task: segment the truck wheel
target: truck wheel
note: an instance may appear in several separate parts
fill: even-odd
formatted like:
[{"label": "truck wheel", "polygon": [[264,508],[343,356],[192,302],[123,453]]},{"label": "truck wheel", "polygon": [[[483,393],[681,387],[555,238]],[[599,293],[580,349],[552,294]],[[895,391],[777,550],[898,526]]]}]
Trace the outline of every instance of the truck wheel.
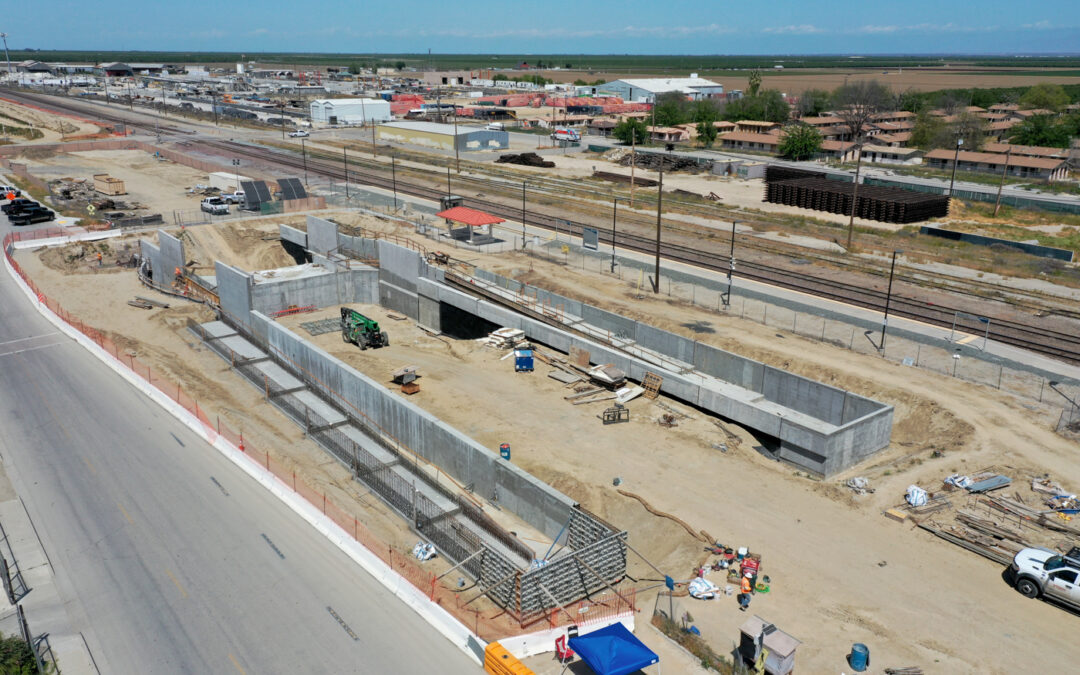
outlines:
[{"label": "truck wheel", "polygon": [[1016,587],[1017,591],[1027,598],[1037,598],[1040,592],[1039,586],[1033,580],[1026,578],[1022,578],[1017,582]]},{"label": "truck wheel", "polygon": [[382,341],[382,345],[385,346],[389,346],[389,340],[388,335],[385,331],[381,333]]},{"label": "truck wheel", "polygon": [[351,342],[347,334],[343,332],[341,335],[343,342],[347,343]]}]

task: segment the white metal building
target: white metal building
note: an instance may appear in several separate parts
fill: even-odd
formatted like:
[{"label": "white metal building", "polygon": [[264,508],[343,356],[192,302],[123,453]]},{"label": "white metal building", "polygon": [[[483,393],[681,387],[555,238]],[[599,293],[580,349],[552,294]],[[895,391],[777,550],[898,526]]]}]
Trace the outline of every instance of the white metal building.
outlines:
[{"label": "white metal building", "polygon": [[321,99],[313,100],[310,105],[310,113],[312,124],[363,124],[367,121],[386,122],[392,119],[389,102],[381,99],[359,98],[349,98],[345,99]]},{"label": "white metal building", "polygon": [[596,88],[596,93],[616,95],[628,102],[653,102],[658,95],[670,92],[680,92],[695,100],[723,95],[723,85],[693,75],[683,78],[660,78],[622,79],[606,83]]}]

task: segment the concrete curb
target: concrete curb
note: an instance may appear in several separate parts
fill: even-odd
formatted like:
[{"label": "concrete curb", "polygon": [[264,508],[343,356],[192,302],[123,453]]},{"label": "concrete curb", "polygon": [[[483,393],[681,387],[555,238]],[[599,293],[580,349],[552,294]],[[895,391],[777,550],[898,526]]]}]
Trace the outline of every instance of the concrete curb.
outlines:
[{"label": "concrete curb", "polygon": [[51,311],[33,292],[11,266],[5,254],[4,267],[38,312],[63,333],[74,340],[130,384],[156,403],[267,489],[335,545],[477,664],[482,664],[484,642],[444,609],[431,601],[408,581],[347,534],[344,530],[248,456],[215,431],[206,428],[194,415],[134,373],[113,356]]}]

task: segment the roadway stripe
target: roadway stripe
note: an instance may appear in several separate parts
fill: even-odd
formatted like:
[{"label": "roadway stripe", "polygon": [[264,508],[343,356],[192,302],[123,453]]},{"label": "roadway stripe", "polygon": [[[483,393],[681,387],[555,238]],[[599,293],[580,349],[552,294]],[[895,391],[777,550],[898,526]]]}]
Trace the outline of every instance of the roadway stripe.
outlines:
[{"label": "roadway stripe", "polygon": [[166,573],[180,592],[181,593],[181,597],[186,599],[188,595],[186,591],[171,570],[167,569],[165,571]]},{"label": "roadway stripe", "polygon": [[31,347],[0,353],[0,357],[9,356],[32,351],[63,345],[68,343],[62,342],[32,347]]},{"label": "roadway stripe", "polygon": [[970,335],[962,339],[956,340],[955,343],[959,345],[966,344],[977,339],[980,336]]},{"label": "roadway stripe", "polygon": [[228,657],[237,671],[243,675],[246,675],[246,671],[242,667],[235,656],[231,653],[229,653]]},{"label": "roadway stripe", "polygon": [[61,334],[57,331],[40,335],[0,342],[0,346],[1,346],[18,342],[33,340],[44,337]]}]

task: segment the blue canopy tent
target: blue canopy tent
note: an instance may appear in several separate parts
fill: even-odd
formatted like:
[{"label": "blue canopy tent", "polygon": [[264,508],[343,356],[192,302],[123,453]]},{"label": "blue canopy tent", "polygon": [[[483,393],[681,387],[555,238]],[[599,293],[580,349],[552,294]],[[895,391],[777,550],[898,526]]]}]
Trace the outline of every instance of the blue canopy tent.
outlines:
[{"label": "blue canopy tent", "polygon": [[627,675],[659,662],[659,657],[641,642],[621,623],[616,623],[584,635],[571,637],[568,646],[577,653],[591,670],[598,675]]}]

